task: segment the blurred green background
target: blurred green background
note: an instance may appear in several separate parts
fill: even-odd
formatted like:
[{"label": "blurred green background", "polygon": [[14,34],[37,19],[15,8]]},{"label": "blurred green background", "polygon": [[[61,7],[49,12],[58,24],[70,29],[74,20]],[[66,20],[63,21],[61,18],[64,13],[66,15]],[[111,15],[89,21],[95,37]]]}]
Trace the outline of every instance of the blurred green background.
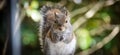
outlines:
[{"label": "blurred green background", "polygon": [[[78,53],[86,50],[91,48],[96,45],[96,44],[100,42],[107,36],[111,33],[115,25],[120,25],[120,1],[118,0],[20,0],[18,4],[20,7],[21,14],[20,14],[22,17],[21,28],[21,32],[22,48],[22,55],[41,55],[42,53],[41,48],[40,50],[39,34],[39,23],[41,19],[40,8],[44,5],[49,5],[56,4],[56,3],[66,7],[70,13],[71,21],[72,24],[74,29],[74,32],[77,38],[77,44],[76,53],[74,54],[78,54]],[[101,48],[92,53],[91,55],[120,55],[120,33],[118,33],[115,37]],[[1,26],[0,29],[0,44],[1,44],[0,48],[0,52],[2,53],[7,36],[7,33],[9,28],[7,26],[6,19],[9,20],[8,17],[6,17],[8,9],[5,8],[7,8],[6,4],[5,7],[1,8],[0,9]],[[9,51],[8,49],[7,51]]]}]

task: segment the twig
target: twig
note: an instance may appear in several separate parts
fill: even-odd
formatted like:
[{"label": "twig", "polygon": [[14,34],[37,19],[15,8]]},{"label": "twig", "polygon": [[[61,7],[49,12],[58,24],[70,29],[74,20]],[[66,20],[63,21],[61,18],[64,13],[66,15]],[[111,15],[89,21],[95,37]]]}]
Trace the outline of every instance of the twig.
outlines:
[{"label": "twig", "polygon": [[81,52],[76,55],[88,55],[103,47],[103,46],[109,42],[119,33],[119,28],[120,30],[119,26],[116,26],[111,33],[107,36],[101,41],[96,44],[96,45],[89,49]]},{"label": "twig", "polygon": [[[92,36],[97,35],[101,35],[101,33],[102,33],[106,30],[111,30],[116,26],[108,24],[102,24],[104,25],[99,25],[101,26],[96,29],[91,30],[90,33]],[[99,31],[98,32],[98,30],[99,30]]]},{"label": "twig", "polygon": [[78,19],[74,24],[73,22],[73,30],[75,31],[78,27],[84,23],[89,19],[99,10],[103,7],[104,3],[105,2],[101,1],[96,4],[95,5],[95,6],[88,11],[85,15],[79,18]]},{"label": "twig", "polygon": [[9,35],[6,39],[4,46],[2,55],[5,55],[6,51],[9,38]]},{"label": "twig", "polygon": [[65,6],[67,4],[67,0],[61,0],[58,4],[62,6]]},{"label": "twig", "polygon": [[109,6],[114,4],[115,2],[120,1],[120,0],[106,0],[105,5],[105,6]]},{"label": "twig", "polygon": [[0,10],[3,8],[6,2],[6,0],[4,0],[0,2]]},{"label": "twig", "polygon": [[[94,14],[95,16],[95,12],[96,14],[98,10],[99,11],[102,7],[107,6],[109,6],[113,4],[119,0],[108,0],[106,1],[99,1],[99,2],[94,5],[96,6],[94,6],[83,16],[79,18],[78,19],[74,24],[73,22],[73,29],[74,31],[80,26],[84,23],[89,19],[93,17]],[[112,2],[112,3],[109,2],[113,1]],[[108,3],[109,3],[109,4],[108,5]]]},{"label": "twig", "polygon": [[86,6],[75,10],[70,13],[71,15],[70,16],[71,18],[79,14],[81,14],[86,12],[95,4],[91,4]]}]

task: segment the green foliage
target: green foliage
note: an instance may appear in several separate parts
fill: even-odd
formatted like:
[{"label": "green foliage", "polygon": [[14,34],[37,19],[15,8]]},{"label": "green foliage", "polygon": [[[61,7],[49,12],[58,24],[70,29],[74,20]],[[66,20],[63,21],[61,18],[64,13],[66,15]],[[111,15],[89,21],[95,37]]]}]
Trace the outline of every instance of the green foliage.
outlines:
[{"label": "green foliage", "polygon": [[33,9],[38,9],[39,8],[39,4],[38,1],[33,0],[31,3],[30,7]]},{"label": "green foliage", "polygon": [[28,45],[35,46],[37,41],[37,37],[36,36],[32,31],[28,30],[23,30],[22,36],[23,34],[22,41],[24,45]]},{"label": "green foliage", "polygon": [[22,32],[21,30],[22,38],[22,40],[23,46],[27,46],[36,47],[38,43],[38,41],[37,43],[38,39],[37,35],[38,37],[37,32],[38,34],[36,23],[34,23],[31,19],[27,18],[25,19],[24,19],[21,26],[23,26],[21,28]]},{"label": "green foliage", "polygon": [[92,39],[90,34],[88,30],[86,29],[79,29],[76,31],[77,39],[79,41],[77,41],[80,48],[83,50],[87,49],[91,46],[92,42],[93,39]]},{"label": "green foliage", "polygon": [[86,24],[85,28],[89,29],[87,30],[92,30],[97,28],[100,27],[101,23],[102,23],[101,20],[97,19],[90,19],[92,20],[88,20],[88,22]]},{"label": "green foliage", "polygon": [[107,51],[111,50],[115,45],[118,45],[115,43],[118,43],[118,39],[116,38],[113,39],[113,40],[106,44],[103,48]]},{"label": "green foliage", "polygon": [[[107,36],[111,32],[107,30],[103,31],[102,33],[97,33],[97,34],[91,35],[91,31],[95,30],[96,32],[99,31],[99,27],[102,27],[104,29],[102,26],[102,24],[103,26],[107,24],[110,24],[111,18],[110,17],[112,16],[116,18],[117,15],[114,14],[113,12],[113,10],[104,8],[104,9],[100,9],[101,10],[96,13],[93,17],[86,20],[86,22],[82,25],[80,27],[83,27],[80,29],[79,27],[75,32],[77,36],[77,44],[79,46],[80,49],[85,50],[91,47],[92,44],[93,44],[93,42],[95,42],[95,44],[101,41],[103,38],[105,38],[105,36]],[[74,3],[74,1],[71,0],[70,1],[64,2],[65,0],[62,0],[62,2],[60,2],[61,0],[22,0],[22,4],[23,4],[26,14],[29,17],[29,20],[30,20],[30,17],[32,20],[36,22],[39,22],[41,17],[43,17],[41,16],[39,11],[40,11],[40,7],[47,4],[47,3],[52,2],[54,4],[59,2],[65,4],[65,7],[67,7],[67,9],[70,11],[70,14],[73,11],[77,10],[78,9],[82,8],[82,7],[86,7],[87,10],[82,13],[79,13],[79,12],[82,12],[83,10],[78,11],[79,14],[74,15],[74,17],[71,18],[71,22],[73,24],[74,22],[76,22],[77,19],[79,19],[80,17],[83,17],[91,9],[93,8],[93,6],[90,7],[87,7],[88,5],[91,4],[91,1],[88,2],[87,0],[86,1],[82,1],[82,3],[81,4],[76,4],[76,3]],[[31,46],[35,46],[36,44],[39,44],[37,42],[38,41],[38,38],[37,35],[39,35],[37,34],[38,33],[38,31],[37,32],[34,32],[35,29],[33,29],[34,26],[30,26],[33,23],[30,23],[30,22],[33,22],[31,21],[27,23],[27,25],[26,25],[27,27],[24,26],[24,27],[22,27],[22,43],[23,43],[23,45],[31,45]],[[105,45],[104,48],[105,50],[110,50],[111,48],[114,45],[114,43],[116,43],[115,39],[112,40],[112,41]],[[25,25],[26,23],[22,24],[22,25]],[[108,11],[111,13],[108,13]],[[95,1],[94,3],[97,2]],[[28,21],[27,19],[26,22]],[[28,27],[27,25],[29,25]],[[35,54],[36,52],[33,55]],[[27,5],[29,5],[27,6]],[[109,15],[109,14],[111,14]],[[110,15],[112,15],[110,16]],[[94,10],[93,10],[94,11]],[[110,11],[111,11],[111,12]],[[107,32],[108,31],[108,32]]]},{"label": "green foliage", "polygon": [[40,21],[41,17],[40,12],[39,14],[38,10],[33,9],[30,9],[26,10],[27,15],[31,17],[33,21],[38,22]]},{"label": "green foliage", "polygon": [[30,2],[26,1],[22,1],[25,3],[23,5],[25,9],[25,11],[27,15],[28,16],[32,18],[34,20],[32,21],[39,22],[41,17],[40,14],[39,9],[38,11],[39,7],[39,3],[38,0],[33,0]]},{"label": "green foliage", "polygon": [[104,22],[109,23],[110,23],[110,17],[108,13],[106,12],[102,12],[101,15],[100,15]]}]

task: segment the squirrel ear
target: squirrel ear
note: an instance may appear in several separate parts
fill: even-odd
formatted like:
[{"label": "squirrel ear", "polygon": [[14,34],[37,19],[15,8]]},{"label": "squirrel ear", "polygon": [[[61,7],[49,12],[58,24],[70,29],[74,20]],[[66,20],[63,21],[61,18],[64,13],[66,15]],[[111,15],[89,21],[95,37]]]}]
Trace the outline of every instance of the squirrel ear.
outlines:
[{"label": "squirrel ear", "polygon": [[47,6],[45,4],[41,9],[41,13],[44,15],[45,14],[47,10]]},{"label": "squirrel ear", "polygon": [[56,12],[55,14],[55,18],[56,16],[58,19],[60,14]]},{"label": "squirrel ear", "polygon": [[68,15],[68,11],[65,11],[65,15],[67,16]]},{"label": "squirrel ear", "polygon": [[68,11],[67,11],[66,7],[61,7],[62,9],[62,13],[63,11],[66,16],[68,15]]},{"label": "squirrel ear", "polygon": [[52,9],[52,7],[47,5],[45,5],[41,8],[41,12],[44,16],[45,14],[48,10]]},{"label": "squirrel ear", "polygon": [[45,5],[41,8],[45,10],[50,10],[51,8],[51,6]]},{"label": "squirrel ear", "polygon": [[47,9],[47,6],[45,5],[41,8]]}]

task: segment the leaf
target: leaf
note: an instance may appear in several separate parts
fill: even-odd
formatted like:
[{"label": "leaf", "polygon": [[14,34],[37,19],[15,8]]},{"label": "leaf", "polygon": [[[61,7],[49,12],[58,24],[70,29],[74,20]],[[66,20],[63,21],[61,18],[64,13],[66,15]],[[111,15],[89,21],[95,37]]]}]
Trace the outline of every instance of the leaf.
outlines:
[{"label": "leaf", "polygon": [[81,49],[84,50],[88,49],[91,45],[93,39],[92,39],[88,30],[86,29],[79,29],[76,31],[78,42],[78,44]]},{"label": "leaf", "polygon": [[38,1],[32,1],[30,7],[33,9],[38,9],[39,8],[39,4]]},{"label": "leaf", "polygon": [[24,28],[24,31],[22,33],[22,41],[24,45],[30,45],[35,46],[37,41],[37,38],[33,32],[29,30],[25,30]]}]

